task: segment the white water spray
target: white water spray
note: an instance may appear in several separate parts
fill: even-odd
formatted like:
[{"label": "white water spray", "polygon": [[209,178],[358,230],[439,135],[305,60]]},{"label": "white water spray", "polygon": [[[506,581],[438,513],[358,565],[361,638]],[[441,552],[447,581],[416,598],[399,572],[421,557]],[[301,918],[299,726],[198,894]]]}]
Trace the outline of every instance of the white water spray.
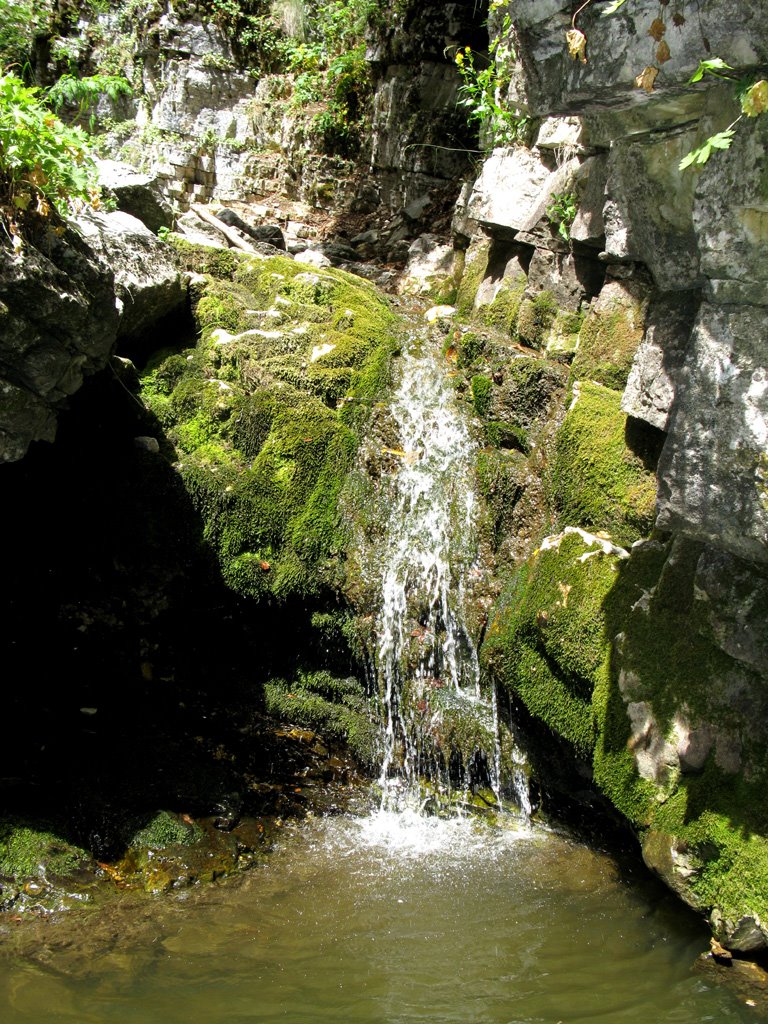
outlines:
[{"label": "white water spray", "polygon": [[[475,448],[466,422],[459,413],[448,376],[426,342],[415,340],[402,360],[402,378],[390,409],[399,433],[398,472],[393,476],[382,577],[381,606],[377,622],[377,672],[385,722],[384,749],[380,778],[384,806],[397,806],[418,791],[419,779],[428,774],[445,786],[451,754],[444,739],[446,719],[472,722],[472,729],[486,741],[476,755],[487,760],[486,773],[498,801],[501,758],[495,702],[482,699],[478,653],[463,619],[464,579],[477,557],[477,504],[473,487]],[[465,787],[470,779],[465,749],[463,767]]]}]

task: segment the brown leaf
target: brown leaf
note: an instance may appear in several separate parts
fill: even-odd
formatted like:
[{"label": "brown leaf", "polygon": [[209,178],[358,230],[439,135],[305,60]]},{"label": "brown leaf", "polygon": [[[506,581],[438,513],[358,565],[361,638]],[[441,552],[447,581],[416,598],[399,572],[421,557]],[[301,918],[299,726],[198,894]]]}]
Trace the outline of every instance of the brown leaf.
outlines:
[{"label": "brown leaf", "polygon": [[660,42],[666,31],[666,24],[660,19],[656,18],[652,22],[648,32],[649,35],[658,42]]},{"label": "brown leaf", "polygon": [[458,350],[453,344],[446,349],[445,356],[448,361],[455,363],[458,359]]},{"label": "brown leaf", "polygon": [[677,12],[673,14],[672,20],[675,27],[680,27],[685,24],[685,16],[681,13]]},{"label": "brown leaf", "polygon": [[656,59],[659,64],[662,64],[670,59],[671,59],[671,51],[666,41],[662,40],[656,50]]},{"label": "brown leaf", "polygon": [[587,64],[586,51],[587,38],[580,30],[573,28],[566,33],[569,55],[574,59],[578,59],[583,64]]},{"label": "brown leaf", "polygon": [[642,72],[635,78],[635,83],[638,88],[641,88],[649,94],[653,91],[654,83],[659,71],[658,67],[652,66],[646,66]]},{"label": "brown leaf", "polygon": [[271,567],[270,563],[264,560],[260,560],[259,565],[262,571],[266,572],[270,571]]}]

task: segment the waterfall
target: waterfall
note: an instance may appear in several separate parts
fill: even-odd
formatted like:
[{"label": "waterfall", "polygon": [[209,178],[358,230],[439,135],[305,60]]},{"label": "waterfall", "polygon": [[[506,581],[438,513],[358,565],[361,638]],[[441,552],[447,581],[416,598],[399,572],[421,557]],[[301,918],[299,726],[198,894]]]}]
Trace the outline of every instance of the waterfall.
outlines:
[{"label": "waterfall", "polygon": [[[387,531],[382,553],[380,608],[376,624],[375,659],[385,732],[380,780],[385,805],[397,803],[403,791],[419,794],[421,779],[431,780],[430,800],[473,789],[483,789],[499,802],[502,755],[494,694],[482,695],[477,649],[464,620],[464,581],[477,559],[477,503],[472,479],[476,451],[466,418],[459,411],[451,382],[429,340],[415,333],[402,359],[400,382],[390,409],[401,447],[392,453],[398,464],[386,496]],[[518,802],[530,812],[526,794]]]}]

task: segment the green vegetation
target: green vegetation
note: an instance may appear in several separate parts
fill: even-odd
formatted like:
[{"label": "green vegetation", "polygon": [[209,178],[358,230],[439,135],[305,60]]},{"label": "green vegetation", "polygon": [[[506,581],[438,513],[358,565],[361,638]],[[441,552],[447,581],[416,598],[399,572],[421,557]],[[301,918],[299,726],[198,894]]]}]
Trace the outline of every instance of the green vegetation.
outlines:
[{"label": "green vegetation", "polygon": [[508,14],[499,33],[491,40],[488,57],[476,53],[468,46],[458,50],[454,59],[463,81],[460,91],[459,103],[467,110],[470,123],[477,123],[481,132],[481,137],[487,149],[524,140],[528,132],[529,119],[522,111],[511,106],[509,99],[510,73],[509,69],[515,58],[514,50],[505,40],[511,24]]},{"label": "green vegetation", "polygon": [[570,240],[570,229],[577,212],[577,198],[574,192],[566,192],[564,193],[554,193],[551,197],[551,201],[546,210],[547,217],[551,225],[557,228],[559,236],[566,242]]},{"label": "green vegetation", "polygon": [[40,90],[27,87],[13,74],[0,75],[0,206],[4,218],[15,235],[20,224],[31,222],[34,217],[45,219],[50,218],[53,208],[64,217],[76,202],[92,203],[98,201],[98,179],[85,134],[81,129],[64,125],[43,102]]},{"label": "green vegetation", "polygon": [[577,349],[571,368],[570,382],[586,379],[599,383],[618,391],[624,391],[636,351],[643,337],[645,317],[642,305],[638,302],[616,302],[613,307],[591,309],[587,315],[580,330]]},{"label": "green vegetation", "polygon": [[41,874],[66,875],[75,871],[90,859],[90,855],[83,849],[71,843],[55,832],[31,824],[6,821],[0,822],[0,876],[20,881],[37,877]]},{"label": "green vegetation", "polygon": [[157,813],[148,824],[132,834],[128,841],[128,846],[135,849],[150,849],[155,850],[174,845],[192,846],[202,837],[202,831],[198,825],[184,821],[179,815],[164,810]]},{"label": "green vegetation", "polygon": [[364,689],[356,679],[335,677],[326,671],[300,674],[290,684],[281,678],[273,680],[265,685],[266,710],[272,715],[318,732],[331,740],[345,743],[361,765],[372,767],[378,759],[378,725],[370,718],[369,705]]},{"label": "green vegetation", "polygon": [[537,349],[544,347],[548,330],[552,325],[557,314],[557,303],[551,292],[545,290],[537,294],[533,300],[526,299],[521,302],[517,320],[517,331],[520,339],[531,347]]},{"label": "green vegetation", "polygon": [[656,481],[654,475],[627,446],[625,438],[626,416],[620,410],[621,393],[590,382],[583,382],[557,436],[552,478],[555,504],[560,523],[608,532],[620,544],[627,545],[651,532],[655,518]]},{"label": "green vegetation", "polygon": [[[258,600],[312,594],[341,585],[345,541],[352,524],[340,514],[341,497],[373,399],[379,399],[389,379],[389,358],[397,343],[394,318],[372,286],[337,269],[314,273],[285,256],[259,260],[244,255],[209,266],[215,273],[197,296],[195,314],[202,337],[196,349],[183,355],[163,353],[145,369],[142,394],[174,448],[184,483],[203,520],[205,539],[218,555],[224,580],[238,593]],[[173,238],[184,266],[198,267],[210,257],[203,251]]]},{"label": "green vegetation", "polygon": [[133,96],[133,90],[127,79],[120,75],[108,75],[100,74],[82,77],[66,74],[58,79],[47,92],[46,99],[57,112],[66,107],[75,109],[75,119],[79,121],[86,119],[89,129],[94,132],[96,124],[95,106],[103,96],[114,102],[122,96]]},{"label": "green vegetation", "polygon": [[486,417],[489,411],[492,397],[493,384],[489,377],[482,375],[474,375],[471,380],[471,388],[474,407],[476,414],[482,418]]}]

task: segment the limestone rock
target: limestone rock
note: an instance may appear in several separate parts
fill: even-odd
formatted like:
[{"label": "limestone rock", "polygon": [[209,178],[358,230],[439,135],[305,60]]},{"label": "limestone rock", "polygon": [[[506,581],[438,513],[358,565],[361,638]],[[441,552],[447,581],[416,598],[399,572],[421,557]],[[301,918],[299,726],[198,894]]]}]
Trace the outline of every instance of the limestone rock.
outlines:
[{"label": "limestone rock", "polygon": [[114,194],[119,210],[137,218],[151,231],[156,233],[161,227],[172,228],[174,220],[173,211],[169,202],[162,194],[159,182],[156,176],[141,173],[128,164],[111,160],[100,160],[98,164],[100,182]]},{"label": "limestone rock", "polygon": [[609,157],[604,211],[605,250],[610,260],[643,262],[649,268],[658,287],[668,290],[689,289],[701,283],[698,249],[692,221],[694,178],[680,173],[678,167],[679,160],[695,142],[695,132],[665,135],[660,138],[627,139],[616,142]]},{"label": "limestone rock", "polygon": [[69,228],[61,240],[52,235],[39,243],[38,249],[28,242],[18,255],[6,247],[0,248],[0,375],[3,398],[0,420],[0,462],[21,458],[32,440],[52,440],[55,433],[55,416],[67,396],[78,390],[84,376],[103,366],[115,341],[118,319],[115,301],[113,272],[77,233]]},{"label": "limestone rock", "polygon": [[679,387],[687,348],[693,323],[699,304],[699,292],[680,292],[654,297],[649,309],[644,337],[636,352],[622,400],[622,410],[635,418],[640,419],[662,430],[666,430],[674,400]]},{"label": "limestone rock", "polygon": [[510,230],[520,230],[529,224],[531,216],[540,205],[544,187],[550,177],[550,170],[536,152],[523,147],[496,149],[486,161],[467,201],[465,215],[482,224]]},{"label": "limestone rock", "polygon": [[453,247],[434,235],[426,234],[418,237],[409,247],[409,258],[402,278],[401,291],[410,294],[429,294],[434,293],[445,287],[446,282],[450,279],[453,268],[454,256]]},{"label": "limestone rock", "polygon": [[[603,107],[640,105],[635,79],[654,51],[647,31],[660,10],[655,0],[634,0],[609,17],[601,17],[601,5],[593,5],[582,12],[577,24],[587,37],[587,64],[572,60],[566,52],[565,36],[574,8],[563,0],[514,0],[509,7],[522,64],[517,84],[518,100],[523,95],[533,116],[568,112],[581,113],[592,105]],[[669,35],[670,57],[655,84],[654,102],[685,107],[685,98],[679,96],[679,87],[687,83],[702,56],[702,37],[708,41],[710,54],[731,54],[731,63],[746,66],[768,62],[768,10],[762,5],[746,5],[730,0],[724,4],[705,4],[679,26]]]},{"label": "limestone rock", "polygon": [[697,607],[708,623],[710,636],[721,650],[736,660],[758,671],[765,671],[768,664],[768,633],[765,620],[765,610],[768,606],[768,577],[749,563],[715,548],[707,547],[698,562],[694,583],[694,595]]},{"label": "limestone rock", "polygon": [[[722,303],[747,303],[768,305],[768,193],[765,182],[765,167],[768,158],[768,117],[749,118],[739,125],[730,151],[721,159],[710,159],[697,182],[693,211],[693,222],[701,255],[701,267],[708,280],[707,292],[712,301]],[[702,123],[700,134],[703,138],[719,128],[723,114],[712,102],[712,114]]]},{"label": "limestone rock", "polygon": [[768,371],[764,341],[768,331],[768,309],[757,307],[718,307],[705,302],[700,309],[681,376],[681,385],[659,466],[659,525],[717,545],[741,557],[768,564]]},{"label": "limestone rock", "polygon": [[168,249],[137,219],[123,212],[107,213],[93,212],[79,216],[74,223],[91,249],[108,265],[115,268],[115,287],[120,317],[118,328],[118,337],[138,335],[156,320],[177,308],[185,298],[185,290],[181,276]]}]

